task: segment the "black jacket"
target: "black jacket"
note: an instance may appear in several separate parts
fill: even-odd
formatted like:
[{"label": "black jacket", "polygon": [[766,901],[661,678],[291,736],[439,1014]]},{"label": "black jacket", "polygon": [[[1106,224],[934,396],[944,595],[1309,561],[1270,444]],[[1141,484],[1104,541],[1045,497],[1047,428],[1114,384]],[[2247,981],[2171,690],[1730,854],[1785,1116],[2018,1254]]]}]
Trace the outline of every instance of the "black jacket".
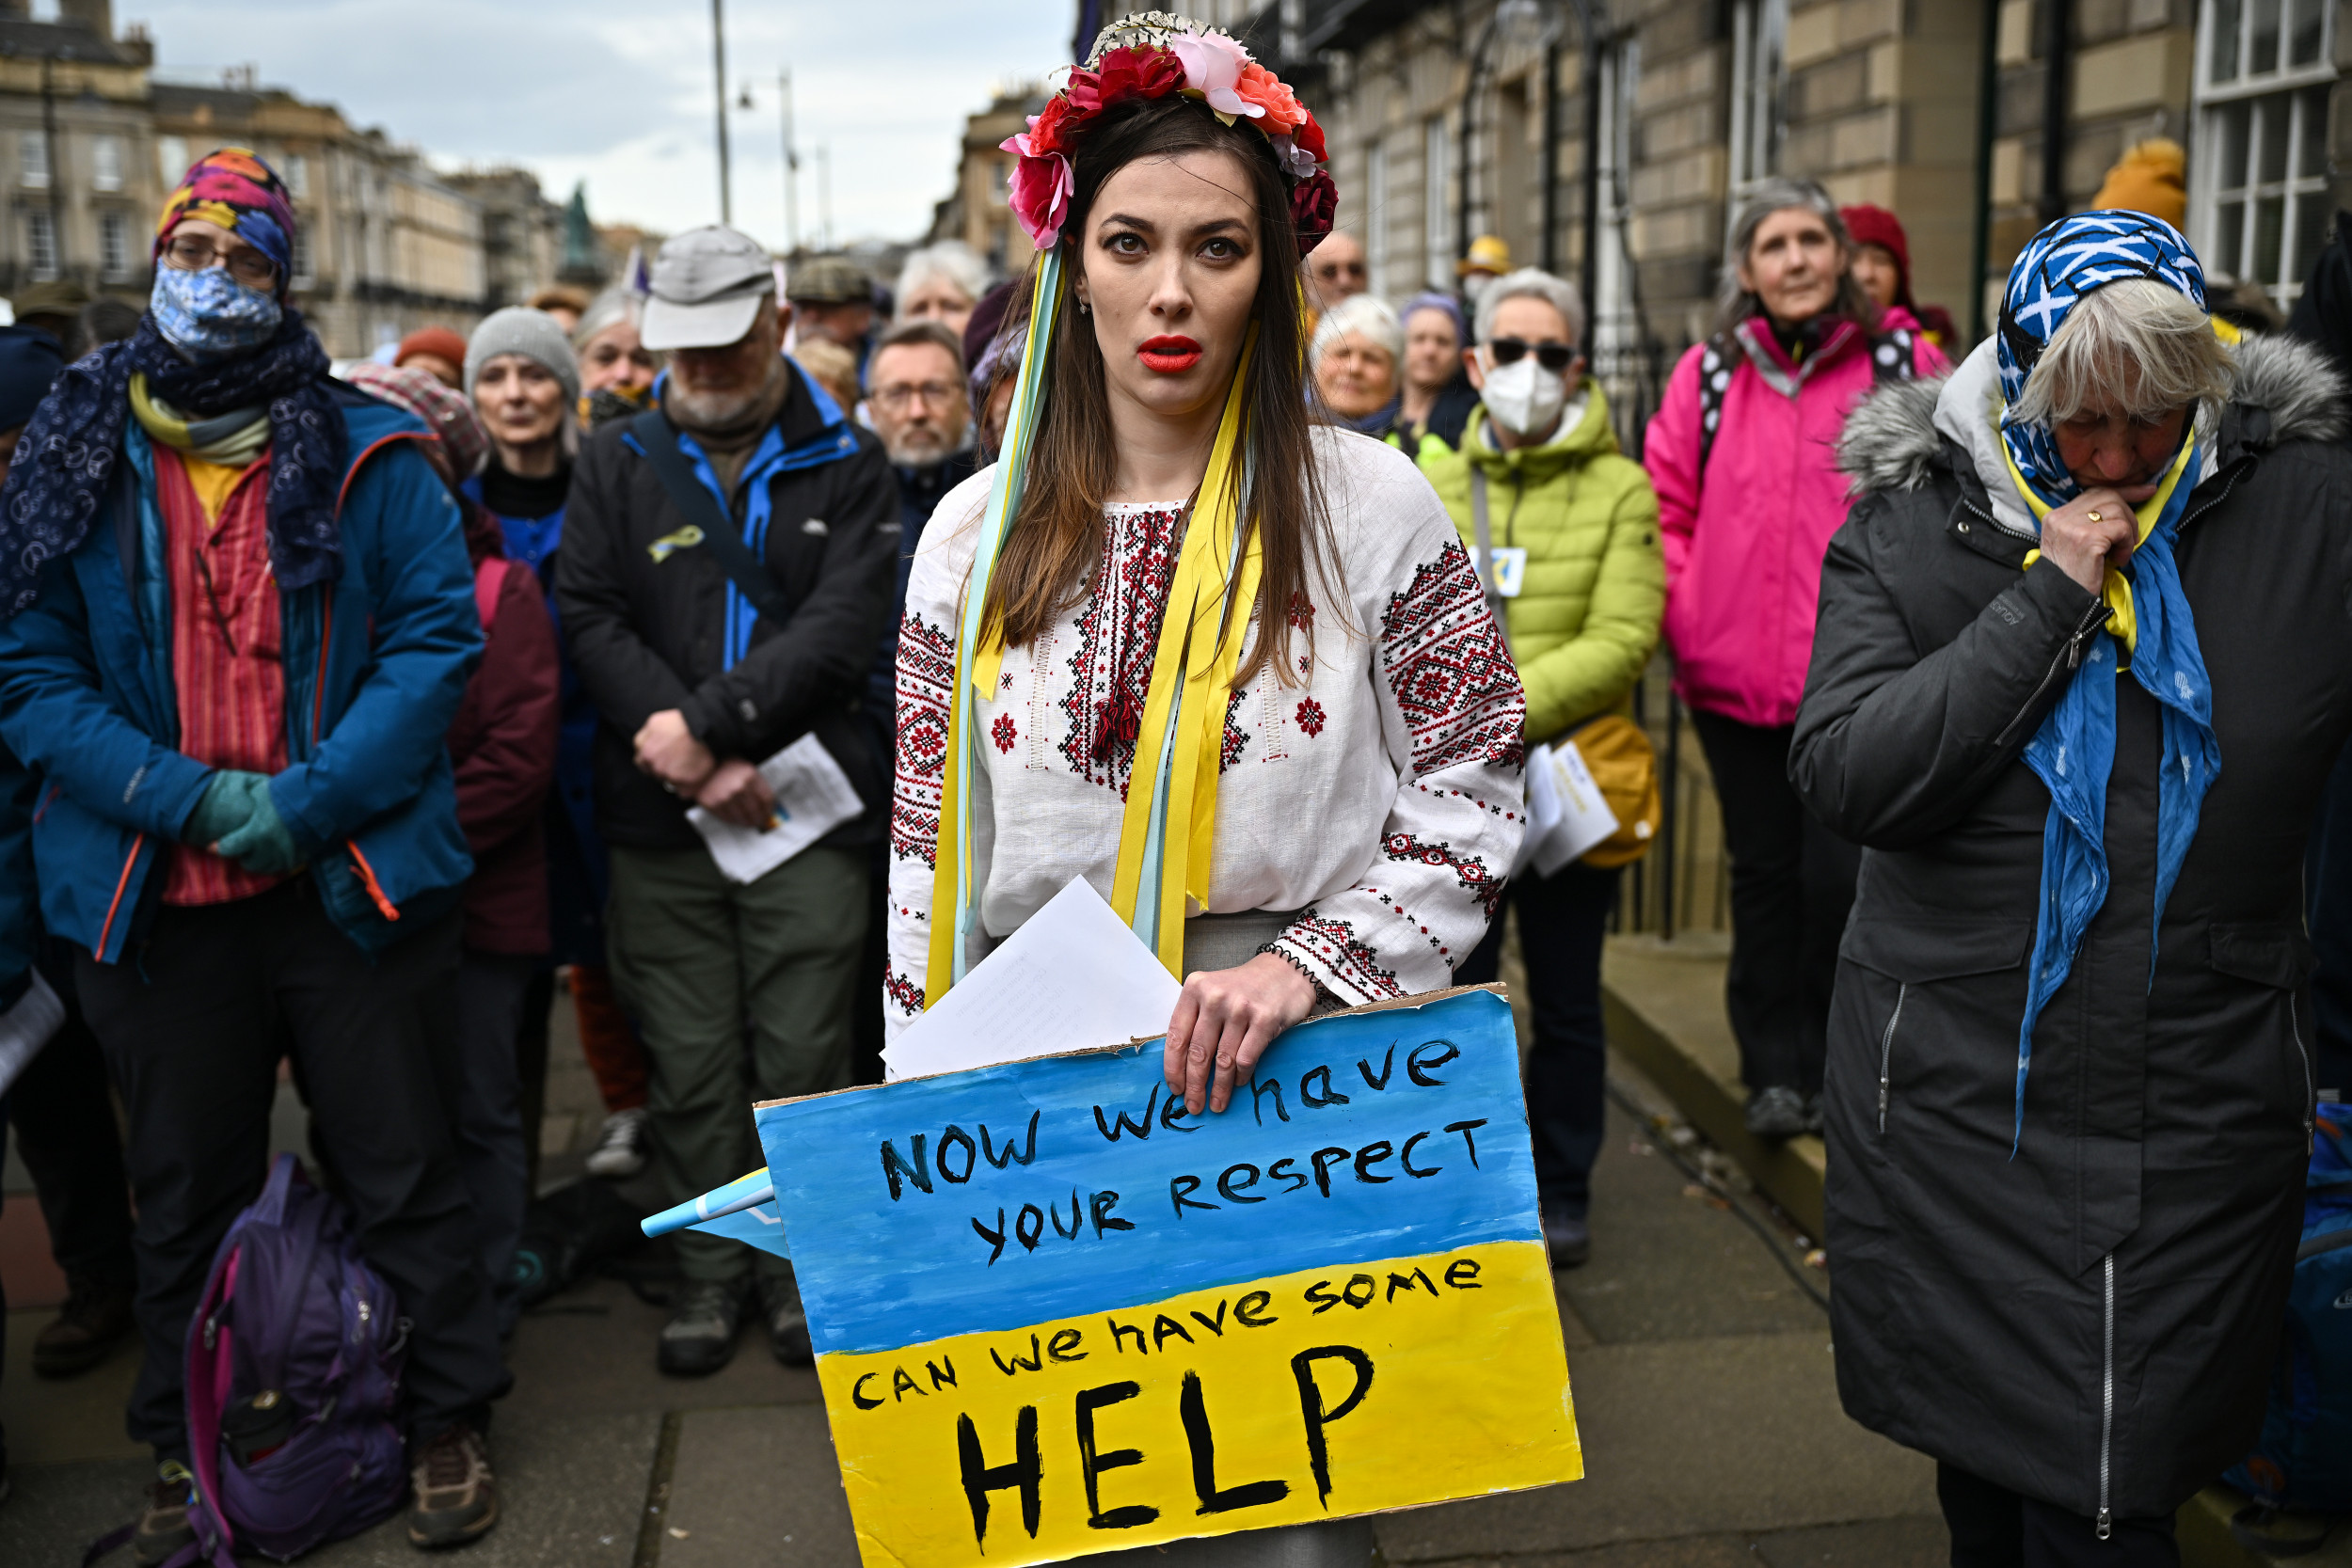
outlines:
[{"label": "black jacket", "polygon": [[2018,1050],[2049,794],[2019,758],[2106,613],[2098,599],[2047,562],[2019,570],[2030,542],[1996,528],[1972,460],[1931,425],[1939,382],[1891,384],[1864,404],[1847,426],[1840,457],[1865,491],[1825,558],[1816,644],[1791,751],[1791,781],[1826,825],[1866,847],[1832,1006],[1825,1092],[1834,1330],[1841,1399],[1862,1424],[1997,1483],[2081,1514],[2166,1515],[2246,1451],[2260,1423],[2297,1241],[2312,1104],[2301,876],[2306,824],[2352,720],[2352,456],[2339,447],[2341,385],[2314,352],[2281,340],[2247,340],[2236,400],[2220,415],[2218,469],[2193,493],[2176,553],[2212,687],[2221,766],[2178,881],[2153,932],[2160,709],[2131,677],[2118,680],[2118,731],[2105,832],[2112,883],[2067,980],[2037,1022],[2018,1152],[2010,1156]]},{"label": "black jacket", "polygon": [[572,659],[602,716],[594,752],[598,825],[611,844],[648,849],[698,848],[702,841],[684,817],[688,804],[634,767],[632,738],[652,713],[676,707],[691,732],[720,757],[760,761],[813,729],[847,772],[868,809],[825,841],[842,846],[878,840],[887,816],[888,775],[858,711],[888,615],[898,531],[898,488],[878,441],[855,425],[823,423],[797,370],[787,363],[793,384],[779,418],[787,449],[852,433],[855,451],[772,477],[765,559],[792,610],[780,625],[763,615],[753,628],[750,653],[731,670],[722,668],[727,576],[707,548],[672,548],[657,559],[651,547],[686,526],[623,420],[592,436],[578,460],[555,592]]}]

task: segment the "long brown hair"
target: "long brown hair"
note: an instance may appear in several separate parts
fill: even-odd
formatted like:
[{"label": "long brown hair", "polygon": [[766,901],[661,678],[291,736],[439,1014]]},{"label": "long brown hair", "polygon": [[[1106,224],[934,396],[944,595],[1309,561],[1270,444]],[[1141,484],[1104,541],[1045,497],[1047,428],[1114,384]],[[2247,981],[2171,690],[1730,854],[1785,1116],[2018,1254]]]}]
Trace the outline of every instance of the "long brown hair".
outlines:
[{"label": "long brown hair", "polygon": [[[1305,323],[1298,281],[1299,248],[1287,188],[1263,135],[1224,123],[1197,103],[1174,96],[1116,104],[1086,127],[1073,157],[1075,185],[1060,240],[1066,281],[1082,268],[1088,214],[1110,175],[1137,158],[1215,150],[1233,153],[1249,175],[1256,200],[1262,269],[1253,312],[1259,334],[1244,393],[1249,517],[1261,545],[1260,635],[1234,679],[1238,688],[1272,660],[1279,679],[1290,681],[1292,630],[1302,630],[1312,652],[1311,576],[1328,560],[1327,516],[1311,449],[1310,405],[1304,388]],[[1025,494],[990,577],[982,622],[998,621],[1009,647],[1032,641],[1086,592],[1098,568],[1104,539],[1104,504],[1115,482],[1117,465],[1103,354],[1089,318],[1066,308],[1050,349],[1048,394],[1028,464]],[[1033,290],[1025,283],[1014,295],[1024,315]]]}]

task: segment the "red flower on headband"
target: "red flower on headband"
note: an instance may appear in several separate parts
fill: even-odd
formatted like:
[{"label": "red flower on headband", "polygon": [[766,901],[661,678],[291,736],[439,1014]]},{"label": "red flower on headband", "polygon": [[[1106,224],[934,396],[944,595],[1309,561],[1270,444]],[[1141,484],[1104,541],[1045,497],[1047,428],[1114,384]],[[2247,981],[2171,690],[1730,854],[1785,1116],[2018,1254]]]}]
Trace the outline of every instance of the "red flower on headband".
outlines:
[{"label": "red flower on headband", "polygon": [[1085,117],[1130,98],[1155,99],[1178,90],[1184,84],[1184,66],[1179,56],[1164,48],[1124,47],[1106,52],[1097,71],[1074,70],[1072,74],[1067,95],[1070,104]]},{"label": "red flower on headband", "polygon": [[1301,255],[1311,251],[1331,230],[1337,205],[1336,185],[1327,170],[1318,169],[1313,175],[1294,186],[1291,192],[1291,208],[1298,234]]},{"label": "red flower on headband", "polygon": [[1233,92],[1245,103],[1263,110],[1255,122],[1269,136],[1292,133],[1308,121],[1310,117],[1288,85],[1253,60],[1243,67]]},{"label": "red flower on headband", "polygon": [[1028,129],[1023,155],[1037,157],[1067,150],[1070,122],[1073,117],[1071,102],[1066,96],[1057,95],[1048,101],[1042,113],[1029,118]]}]

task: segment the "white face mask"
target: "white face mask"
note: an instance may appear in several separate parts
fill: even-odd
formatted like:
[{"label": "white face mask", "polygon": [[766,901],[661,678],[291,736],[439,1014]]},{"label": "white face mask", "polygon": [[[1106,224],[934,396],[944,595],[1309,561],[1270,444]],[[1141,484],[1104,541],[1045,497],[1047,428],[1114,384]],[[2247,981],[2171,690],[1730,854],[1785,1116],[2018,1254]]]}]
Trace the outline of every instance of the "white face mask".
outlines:
[{"label": "white face mask", "polygon": [[1566,399],[1565,378],[1561,373],[1545,371],[1532,352],[1512,364],[1486,370],[1482,396],[1486,410],[1498,424],[1515,436],[1524,437],[1547,431],[1560,415]]}]

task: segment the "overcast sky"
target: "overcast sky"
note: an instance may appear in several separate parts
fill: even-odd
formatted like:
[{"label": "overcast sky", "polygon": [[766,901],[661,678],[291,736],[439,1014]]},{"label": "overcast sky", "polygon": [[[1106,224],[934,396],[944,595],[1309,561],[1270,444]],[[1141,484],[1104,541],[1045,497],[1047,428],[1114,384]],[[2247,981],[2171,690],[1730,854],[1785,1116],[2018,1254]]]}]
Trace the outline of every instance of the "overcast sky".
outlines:
[{"label": "overcast sky", "polygon": [[[156,40],[158,71],[181,77],[251,63],[261,83],[337,103],[357,126],[377,125],[446,165],[514,162],[533,169],[558,201],[584,178],[592,216],[670,231],[718,219],[709,0],[116,0],[117,25],[143,20]],[[964,116],[985,106],[996,84],[1039,77],[1067,60],[1075,7],[1067,0],[725,0],[730,97],[751,84],[755,107],[730,110],[736,223],[772,246],[786,240],[777,72],[791,66],[803,161],[800,213],[803,235],[814,244],[818,214],[815,148],[830,143],[835,238],[917,238],[951,185]]]}]

